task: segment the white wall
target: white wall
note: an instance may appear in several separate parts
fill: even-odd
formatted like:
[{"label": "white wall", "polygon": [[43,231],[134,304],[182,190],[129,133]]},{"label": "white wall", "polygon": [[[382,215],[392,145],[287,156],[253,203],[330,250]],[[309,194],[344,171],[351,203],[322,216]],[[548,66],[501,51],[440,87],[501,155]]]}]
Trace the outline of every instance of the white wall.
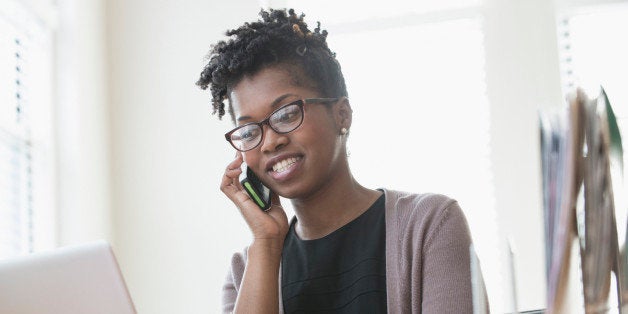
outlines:
[{"label": "white wall", "polygon": [[[233,154],[221,134],[230,127],[227,120],[220,122],[210,114],[209,92],[199,90],[194,84],[204,64],[203,55],[226,29],[257,17],[258,0],[221,1],[111,0],[59,0],[60,16],[60,83],[58,128],[60,171],[60,244],[104,238],[112,241],[133,298],[140,313],[214,313],[219,303],[220,288],[231,252],[246,245],[249,233],[235,209],[217,189],[223,170]],[[551,1],[540,0],[518,1],[487,0],[486,38],[487,90],[491,106],[492,157],[498,215],[502,237],[511,236],[518,249],[517,270],[520,309],[545,307],[540,188],[536,123],[536,108],[562,103]]]},{"label": "white wall", "polygon": [[[545,308],[545,263],[540,170],[540,155],[538,139],[538,109],[563,105],[560,81],[554,10],[552,2],[544,0],[512,1],[486,0],[485,32],[487,91],[491,108],[491,161],[494,178],[496,205],[501,236],[501,249],[506,253],[506,239],[511,238],[517,253],[514,260],[519,309],[534,309]],[[505,283],[509,285],[507,268],[503,270]],[[504,254],[503,259],[506,265],[508,260]]]},{"label": "white wall", "polygon": [[[112,184],[115,246],[130,289],[139,311],[143,313],[188,313],[213,312],[219,301],[219,290],[232,249],[244,246],[248,240],[248,232],[234,208],[218,190],[220,175],[233,154],[221,135],[228,127],[228,122],[219,123],[210,113],[209,93],[199,91],[194,85],[203,64],[202,56],[227,28],[255,18],[258,8],[257,1],[216,2],[134,1],[112,0],[107,5],[110,98],[111,102]],[[511,236],[519,252],[517,260],[520,307],[526,309],[544,307],[544,276],[536,127],[536,111],[539,106],[561,103],[560,84],[551,4],[539,0],[526,2],[492,0],[487,2],[486,34],[488,95],[491,102],[492,154],[497,206],[502,237]]]},{"label": "white wall", "polygon": [[57,241],[59,245],[64,245],[87,242],[99,239],[112,239],[110,175],[109,124],[107,74],[107,52],[105,46],[105,23],[104,2],[98,0],[86,1],[60,0],[56,3],[56,55],[57,65],[55,78],[57,94],[55,99],[56,113],[57,170],[58,228]]},{"label": "white wall", "polygon": [[132,296],[140,313],[214,313],[219,305],[220,287],[225,275],[229,258],[234,248],[242,248],[248,241],[248,233],[235,209],[219,191],[219,182],[224,168],[234,154],[222,135],[228,128],[228,119],[220,123],[211,113],[208,91],[202,91],[194,85],[204,64],[203,58],[211,43],[222,37],[227,28],[255,18],[259,10],[257,1],[136,1],[115,0],[107,2],[109,58],[109,82],[111,99],[112,181],[115,243],[118,256]]}]

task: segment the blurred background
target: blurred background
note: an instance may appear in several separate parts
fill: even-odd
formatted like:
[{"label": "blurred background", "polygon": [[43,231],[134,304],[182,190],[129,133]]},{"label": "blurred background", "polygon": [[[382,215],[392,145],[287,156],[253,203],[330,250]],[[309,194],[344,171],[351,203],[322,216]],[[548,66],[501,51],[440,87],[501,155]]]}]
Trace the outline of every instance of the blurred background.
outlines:
[{"label": "blurred background", "polygon": [[111,242],[139,313],[218,313],[221,287],[232,253],[246,246],[251,236],[236,209],[219,190],[220,177],[235,153],[222,136],[232,125],[211,115],[210,94],[194,86],[211,44],[223,38],[226,30],[256,19],[261,7],[292,7],[305,14],[311,27],[319,20],[329,32],[328,42],[342,65],[355,115],[349,145],[351,169],[358,180],[368,187],[443,193],[457,199],[467,216],[482,268],[493,313],[544,308],[546,303],[538,122],[538,110],[562,110],[565,95],[577,85],[592,89],[603,84],[617,114],[624,138],[628,138],[628,42],[628,1],[610,0],[390,0],[386,2],[289,0],[174,1],[170,0],[1,0],[0,15],[0,258],[101,239]]}]

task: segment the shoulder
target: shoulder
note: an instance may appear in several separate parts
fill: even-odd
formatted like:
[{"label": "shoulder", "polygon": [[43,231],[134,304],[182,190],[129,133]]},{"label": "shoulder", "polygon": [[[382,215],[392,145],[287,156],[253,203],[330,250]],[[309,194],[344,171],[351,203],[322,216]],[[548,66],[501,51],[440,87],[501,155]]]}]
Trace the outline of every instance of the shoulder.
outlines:
[{"label": "shoulder", "polygon": [[433,219],[438,216],[447,215],[463,215],[457,201],[445,195],[430,193],[411,193],[385,189],[385,202],[386,214],[393,218],[405,220],[410,218],[415,219]]},{"label": "shoulder", "polygon": [[399,210],[437,210],[440,208],[445,207],[457,201],[445,195],[432,193],[414,193],[392,190],[388,189],[384,189],[386,201],[386,207],[393,207]]},{"label": "shoulder", "polygon": [[445,195],[432,193],[411,193],[384,189],[385,197],[386,227],[395,233],[406,234],[406,235],[419,233],[424,238],[428,239],[445,227],[447,229],[454,229],[458,228],[464,233],[468,233],[468,226],[464,214],[456,200]]}]

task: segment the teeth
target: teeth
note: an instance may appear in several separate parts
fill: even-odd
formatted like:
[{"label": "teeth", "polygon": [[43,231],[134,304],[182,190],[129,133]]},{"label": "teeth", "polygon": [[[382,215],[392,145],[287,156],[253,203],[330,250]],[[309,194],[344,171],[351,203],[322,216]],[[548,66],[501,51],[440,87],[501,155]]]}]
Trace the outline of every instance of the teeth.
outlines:
[{"label": "teeth", "polygon": [[297,162],[300,158],[292,157],[293,158],[288,158],[284,160],[278,162],[272,167],[273,171],[277,172],[281,172],[285,171],[293,164]]}]

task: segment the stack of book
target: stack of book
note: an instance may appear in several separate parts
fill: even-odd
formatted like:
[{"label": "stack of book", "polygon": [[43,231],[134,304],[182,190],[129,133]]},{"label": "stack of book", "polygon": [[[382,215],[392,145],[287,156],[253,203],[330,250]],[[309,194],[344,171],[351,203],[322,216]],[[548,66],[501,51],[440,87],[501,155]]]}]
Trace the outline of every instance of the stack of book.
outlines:
[{"label": "stack of book", "polygon": [[[546,269],[548,289],[547,313],[566,313],[575,305],[566,303],[571,262],[571,254],[574,241],[578,242],[579,252],[580,266],[582,289],[581,295],[586,313],[608,313],[611,309],[609,299],[616,297],[618,307],[616,312],[627,313],[621,306],[628,304],[628,299],[622,293],[628,285],[625,252],[621,253],[618,239],[614,196],[611,175],[611,163],[619,164],[622,169],[623,154],[620,132],[606,93],[602,89],[598,97],[592,99],[580,89],[568,98],[568,108],[562,112],[541,112],[540,117],[540,130],[546,251]],[[611,275],[615,280],[616,290],[611,291]]]}]

